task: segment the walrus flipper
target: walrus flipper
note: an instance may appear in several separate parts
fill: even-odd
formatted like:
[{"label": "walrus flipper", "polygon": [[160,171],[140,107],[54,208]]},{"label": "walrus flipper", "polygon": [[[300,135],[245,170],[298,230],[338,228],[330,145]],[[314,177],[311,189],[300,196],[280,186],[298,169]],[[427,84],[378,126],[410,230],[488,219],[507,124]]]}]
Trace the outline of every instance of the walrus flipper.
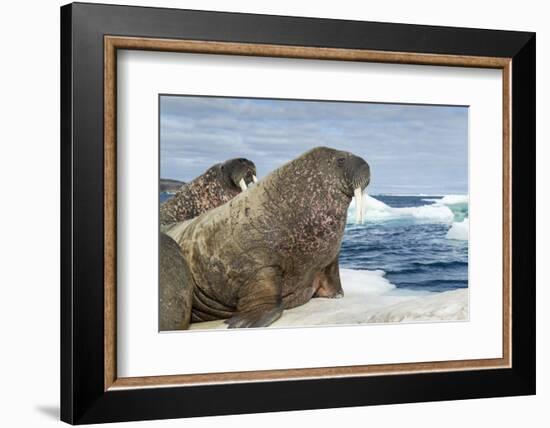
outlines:
[{"label": "walrus flipper", "polygon": [[249,328],[266,327],[279,319],[283,312],[282,295],[282,277],[280,268],[269,266],[259,269],[254,276],[243,287],[240,292],[240,297],[237,306],[237,313],[225,321],[229,328]]},{"label": "walrus flipper", "polygon": [[181,330],[188,329],[190,323],[194,283],[187,264],[184,259],[179,246],[172,238],[163,233],[160,233],[160,242],[159,267],[160,271],[159,280],[160,295],[159,310],[159,331]]}]

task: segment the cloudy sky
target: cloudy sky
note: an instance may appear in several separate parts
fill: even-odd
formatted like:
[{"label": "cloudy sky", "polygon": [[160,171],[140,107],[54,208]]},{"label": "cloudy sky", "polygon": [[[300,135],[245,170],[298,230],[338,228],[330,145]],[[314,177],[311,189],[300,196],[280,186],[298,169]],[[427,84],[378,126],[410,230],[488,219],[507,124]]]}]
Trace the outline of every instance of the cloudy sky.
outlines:
[{"label": "cloudy sky", "polygon": [[364,158],[370,164],[372,176],[368,193],[430,194],[467,193],[468,108],[462,107],[312,101],[276,100],[181,96],[163,96],[160,102],[160,135],[161,177],[189,181],[201,174],[213,164],[234,157],[246,157],[256,164],[259,178],[311,148],[321,145],[352,152]]}]

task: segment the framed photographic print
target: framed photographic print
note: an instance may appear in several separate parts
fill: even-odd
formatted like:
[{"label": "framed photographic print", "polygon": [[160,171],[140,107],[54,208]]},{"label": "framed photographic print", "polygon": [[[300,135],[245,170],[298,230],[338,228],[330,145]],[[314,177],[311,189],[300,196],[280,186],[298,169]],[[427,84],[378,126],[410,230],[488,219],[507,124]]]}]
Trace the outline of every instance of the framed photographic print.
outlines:
[{"label": "framed photographic print", "polygon": [[62,167],[61,418],[75,424],[535,394],[535,37],[533,33],[75,3],[61,8],[61,145]]}]

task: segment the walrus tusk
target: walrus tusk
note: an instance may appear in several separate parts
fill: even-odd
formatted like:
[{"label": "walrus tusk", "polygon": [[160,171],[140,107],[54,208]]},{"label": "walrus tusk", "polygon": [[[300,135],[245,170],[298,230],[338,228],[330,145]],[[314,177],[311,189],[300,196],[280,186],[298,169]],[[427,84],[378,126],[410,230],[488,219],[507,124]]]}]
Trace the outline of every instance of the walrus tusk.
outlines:
[{"label": "walrus tusk", "polygon": [[257,177],[254,175],[252,175],[253,183],[257,183],[258,181]]},{"label": "walrus tusk", "polygon": [[356,223],[361,224],[363,223],[363,208],[362,193],[362,189],[359,187],[354,190],[355,203],[356,209]]},{"label": "walrus tusk", "polygon": [[247,186],[243,177],[239,182],[239,185],[241,189],[243,192],[247,190]]}]

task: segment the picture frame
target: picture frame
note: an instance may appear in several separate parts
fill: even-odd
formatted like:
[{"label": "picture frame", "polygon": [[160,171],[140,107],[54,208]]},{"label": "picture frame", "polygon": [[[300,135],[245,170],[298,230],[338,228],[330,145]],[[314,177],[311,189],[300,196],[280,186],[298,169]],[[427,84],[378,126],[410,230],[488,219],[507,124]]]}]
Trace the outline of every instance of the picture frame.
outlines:
[{"label": "picture frame", "polygon": [[[74,3],[61,7],[61,420],[77,424],[385,404],[535,394],[535,33],[260,15]],[[133,50],[401,64],[432,65],[501,69],[503,78],[503,235],[503,347],[502,358],[356,366],[350,366],[119,378],[116,365],[117,336],[116,259],[117,156],[116,145],[117,119],[117,50]]]}]

